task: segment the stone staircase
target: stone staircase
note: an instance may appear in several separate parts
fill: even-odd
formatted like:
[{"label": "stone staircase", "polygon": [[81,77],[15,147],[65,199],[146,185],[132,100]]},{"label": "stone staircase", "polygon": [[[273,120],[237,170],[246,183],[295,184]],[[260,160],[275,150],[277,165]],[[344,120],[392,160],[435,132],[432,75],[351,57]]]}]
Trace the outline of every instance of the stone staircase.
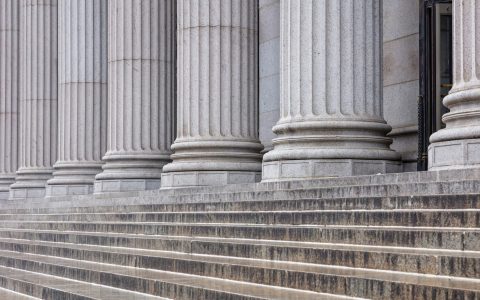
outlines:
[{"label": "stone staircase", "polygon": [[3,203],[0,212],[0,299],[304,299],[480,299],[480,170],[467,170],[398,174],[304,181],[297,181],[103,195]]}]

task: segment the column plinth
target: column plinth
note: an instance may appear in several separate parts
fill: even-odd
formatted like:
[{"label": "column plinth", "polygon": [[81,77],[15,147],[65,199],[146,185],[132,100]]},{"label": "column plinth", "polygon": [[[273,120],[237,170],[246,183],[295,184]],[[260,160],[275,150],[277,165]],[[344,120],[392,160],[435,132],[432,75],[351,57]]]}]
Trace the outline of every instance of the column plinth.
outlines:
[{"label": "column plinth", "polygon": [[273,180],[347,176],[400,171],[399,155],[388,147],[393,141],[385,135],[392,129],[383,119],[382,70],[382,0],[319,0],[305,1],[283,0],[281,4],[281,14],[280,119],[273,129],[277,137],[273,141],[274,149],[264,156],[262,177],[263,181]]},{"label": "column plinth", "polygon": [[235,183],[255,182],[260,179],[262,146],[258,138],[258,0],[235,1],[229,0],[207,0],[203,1],[181,0],[178,3],[178,94],[177,117],[177,138],[172,146],[174,153],[171,157],[174,161],[164,167],[162,177],[162,188],[193,186],[221,185]]},{"label": "column plinth", "polygon": [[18,167],[18,111],[19,89],[19,9],[20,5],[18,0],[4,0],[0,2],[0,42],[0,83],[0,200],[7,200],[9,197],[9,188],[15,179],[15,173]]},{"label": "column plinth", "polygon": [[448,96],[444,98],[443,103],[450,111],[443,116],[442,120],[446,124],[445,128],[433,134],[430,138],[429,155],[428,154],[429,170],[435,170],[480,167],[480,53],[480,48],[477,42],[480,38],[480,1],[475,0],[469,1],[462,1],[454,0],[453,6],[453,86]]},{"label": "column plinth", "polygon": [[161,172],[164,165],[170,161],[170,147],[173,140],[173,118],[175,94],[176,0],[143,0],[139,1],[123,0],[108,1],[108,68],[109,80],[107,142],[107,151],[104,157],[103,172],[96,176],[95,193],[117,192],[122,191],[155,189],[160,187]]},{"label": "column plinth", "polygon": [[107,87],[107,0],[64,0],[59,2],[58,9],[59,82],[58,117],[59,136],[58,145],[58,160],[54,165],[53,178],[48,181],[46,195],[51,196],[59,196],[77,194],[92,194],[95,176],[102,171],[102,163],[101,159],[106,150],[106,131],[107,117],[106,113]]},{"label": "column plinth", "polygon": [[52,177],[53,165],[57,157],[57,43],[57,0],[29,0],[20,2],[20,74],[21,79],[20,104],[20,127],[19,131],[20,143],[20,167],[17,172],[15,182],[10,188],[10,199],[19,199],[44,197],[46,182]]}]

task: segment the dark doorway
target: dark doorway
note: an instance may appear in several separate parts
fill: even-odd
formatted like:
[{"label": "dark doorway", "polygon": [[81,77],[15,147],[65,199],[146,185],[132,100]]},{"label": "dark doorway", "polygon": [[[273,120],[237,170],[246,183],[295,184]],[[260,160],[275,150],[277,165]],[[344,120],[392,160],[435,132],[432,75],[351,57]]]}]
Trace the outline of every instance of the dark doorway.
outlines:
[{"label": "dark doorway", "polygon": [[420,171],[428,169],[428,154],[429,138],[431,134],[441,129],[445,126],[440,117],[449,110],[442,103],[443,98],[447,95],[452,86],[453,79],[452,52],[453,43],[452,12],[452,1],[448,0],[424,0],[423,4],[420,8],[420,92],[418,104],[419,138],[418,161],[417,169]]}]

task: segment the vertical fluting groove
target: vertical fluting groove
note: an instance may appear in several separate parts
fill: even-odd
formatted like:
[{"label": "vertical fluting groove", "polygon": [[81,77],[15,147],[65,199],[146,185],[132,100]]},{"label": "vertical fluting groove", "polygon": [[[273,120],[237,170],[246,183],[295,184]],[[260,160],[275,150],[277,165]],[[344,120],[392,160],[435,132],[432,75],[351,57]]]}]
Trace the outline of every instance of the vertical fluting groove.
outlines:
[{"label": "vertical fluting groove", "polygon": [[179,57],[178,64],[178,76],[179,104],[182,108],[177,111],[178,136],[172,148],[175,152],[172,156],[173,162],[163,168],[165,172],[200,172],[221,171],[223,175],[231,171],[247,172],[252,179],[261,167],[261,156],[259,151],[262,147],[258,139],[258,0],[178,0],[178,36]]},{"label": "vertical fluting groove", "polygon": [[[21,49],[21,90],[21,133],[21,153],[20,167],[17,173],[16,183],[12,185],[12,189],[24,189],[23,197],[27,195],[29,190],[39,190],[37,196],[41,195],[47,179],[51,177],[52,166],[57,156],[57,61],[57,1],[25,0],[20,3],[20,8],[22,16],[21,34],[22,38]],[[14,192],[11,197],[16,197]]]},{"label": "vertical fluting groove", "polygon": [[380,83],[382,76],[378,70],[381,64],[379,38],[381,34],[380,21],[381,4],[379,0],[347,0],[343,1],[323,0],[308,0],[295,3],[288,0],[282,2],[282,18],[289,20],[281,25],[282,44],[281,65],[281,99],[287,97],[292,101],[283,101],[281,107],[281,123],[295,118],[310,117],[341,118],[342,115],[357,118],[369,117],[381,119],[382,96]]},{"label": "vertical fluting groove", "polygon": [[[226,1],[211,0],[207,1],[179,1],[178,10],[180,16],[179,27],[179,42],[182,47],[179,51],[179,87],[179,105],[184,109],[179,109],[178,138],[212,136],[228,136],[247,137],[252,135],[255,131],[255,122],[250,121],[257,110],[256,105],[253,101],[247,101],[242,99],[257,98],[256,67],[257,54],[256,43],[256,14],[250,13],[256,8],[257,0],[239,1],[224,0]],[[195,99],[188,103],[187,99]]]},{"label": "vertical fluting groove", "polygon": [[[298,174],[298,169],[308,169],[298,177],[307,177],[326,172],[321,166],[325,165],[332,170],[331,163],[324,160],[364,160],[366,164],[376,160],[372,165],[382,172],[386,172],[386,167],[380,170],[380,164],[394,164],[399,156],[389,148],[391,141],[385,134],[392,129],[383,119],[381,107],[383,101],[381,91],[382,70],[381,61],[382,31],[381,0],[281,0],[281,19],[280,54],[281,118],[273,129],[278,136],[273,142],[275,148],[264,156],[264,179],[284,178],[283,171],[293,166],[292,173]],[[354,165],[333,170],[344,176],[353,174]]]},{"label": "vertical fluting groove", "polygon": [[107,127],[108,135],[108,148],[105,157],[104,172],[97,176],[97,180],[126,180],[135,179],[144,180],[151,179],[156,180],[160,179],[162,167],[169,159],[172,137],[172,118],[175,94],[173,85],[175,73],[175,56],[176,0],[141,0],[137,1],[119,0],[117,1],[108,1],[108,73],[109,79],[108,110],[109,122]]},{"label": "vertical fluting groove", "polygon": [[[48,181],[47,195],[58,186],[62,186],[62,193],[69,193],[67,186],[93,186],[95,175],[101,171],[101,159],[104,153],[106,140],[102,124],[106,116],[106,100],[107,78],[104,69],[107,62],[104,53],[107,47],[106,24],[107,15],[105,9],[108,0],[65,0],[58,3],[58,31],[59,75],[58,87],[59,93],[58,108],[58,160],[54,166],[53,178]],[[91,191],[87,188],[84,193]]]},{"label": "vertical fluting groove", "polygon": [[8,198],[8,194],[9,186],[13,183],[18,166],[18,125],[19,95],[20,91],[19,82],[19,67],[20,17],[19,6],[20,2],[17,0],[0,0],[0,104],[0,199],[4,199]]}]

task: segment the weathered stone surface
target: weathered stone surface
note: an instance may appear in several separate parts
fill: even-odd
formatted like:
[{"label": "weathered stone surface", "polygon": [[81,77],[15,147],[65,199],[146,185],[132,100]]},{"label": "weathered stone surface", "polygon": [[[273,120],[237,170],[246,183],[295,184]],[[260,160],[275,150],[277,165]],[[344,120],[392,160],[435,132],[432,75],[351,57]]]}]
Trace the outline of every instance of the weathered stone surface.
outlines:
[{"label": "weathered stone surface", "polygon": [[58,159],[54,166],[53,178],[47,182],[47,196],[52,196],[78,194],[92,194],[95,175],[101,172],[102,158],[106,150],[107,100],[107,0],[68,0],[59,2],[58,6],[59,30],[58,34],[59,60],[59,75],[58,124],[59,132]]},{"label": "weathered stone surface", "polygon": [[9,188],[15,179],[15,173],[18,167],[18,122],[19,84],[19,57],[20,5],[20,1],[16,0],[5,0],[0,2],[0,106],[0,200],[6,200],[9,196]]},{"label": "weathered stone surface", "polygon": [[459,171],[444,171],[267,183],[249,184],[225,187],[197,187],[129,193],[125,194],[75,196],[76,201],[68,202],[66,197],[50,198],[47,205],[35,207],[0,208],[0,286],[30,294],[43,287],[49,294],[54,288],[60,297],[66,297],[78,290],[62,288],[56,282],[68,285],[69,280],[79,280],[81,290],[93,283],[103,288],[118,288],[122,291],[138,292],[146,296],[180,299],[308,299],[354,297],[381,299],[450,298],[474,298],[480,296],[480,185],[478,168]]},{"label": "weathered stone surface", "polygon": [[394,172],[399,170],[398,154],[390,149],[391,139],[386,137],[386,133],[392,129],[383,118],[382,75],[382,1],[346,1],[326,0],[300,1],[289,0],[281,2],[281,81],[280,86],[281,116],[273,130],[278,136],[273,142],[275,148],[263,157],[262,181],[285,179],[346,176]]},{"label": "weathered stone surface", "polygon": [[176,44],[175,37],[176,9],[177,1],[173,0],[158,1],[150,0],[132,1],[128,0],[108,1],[108,50],[108,72],[109,88],[108,99],[107,152],[104,157],[103,172],[96,176],[95,193],[102,193],[135,190],[159,189],[162,167],[169,161],[170,149],[173,139],[173,118],[175,95],[175,54]]},{"label": "weathered stone surface", "polygon": [[171,149],[175,152],[172,156],[173,162],[164,167],[162,177],[162,188],[221,185],[249,182],[255,182],[260,180],[262,146],[258,139],[258,0],[235,1],[229,0],[207,0],[203,1],[181,0],[178,4],[178,46],[178,87],[177,120],[177,137]]},{"label": "weathered stone surface", "polygon": [[57,72],[57,0],[29,0],[20,2],[20,16],[21,20],[20,29],[20,82],[21,86],[20,99],[20,122],[19,129],[20,145],[19,156],[20,164],[16,174],[15,183],[10,186],[10,199],[41,198],[45,196],[45,187],[47,180],[52,177],[53,165],[57,158],[57,89],[58,85]]}]

